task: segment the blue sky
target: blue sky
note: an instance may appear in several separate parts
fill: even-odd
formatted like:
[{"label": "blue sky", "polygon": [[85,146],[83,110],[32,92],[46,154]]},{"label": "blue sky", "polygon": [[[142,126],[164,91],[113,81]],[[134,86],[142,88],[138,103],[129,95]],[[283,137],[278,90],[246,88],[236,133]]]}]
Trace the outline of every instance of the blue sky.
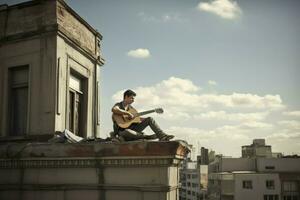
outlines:
[{"label": "blue sky", "polygon": [[163,115],[152,115],[167,132],[173,134],[179,139],[184,139],[193,144],[208,147],[226,155],[240,156],[241,145],[251,144],[253,138],[266,138],[267,144],[273,145],[273,150],[288,153],[300,153],[300,92],[299,88],[300,62],[300,0],[240,0],[236,1],[224,0],[201,1],[197,0],[135,0],[113,1],[91,0],[87,1],[67,0],[68,4],[103,35],[102,49],[106,63],[101,70],[101,103],[102,137],[106,137],[112,128],[110,109],[114,102],[119,100],[124,89],[130,88],[138,92],[135,105],[142,110],[157,107],[166,108]]}]

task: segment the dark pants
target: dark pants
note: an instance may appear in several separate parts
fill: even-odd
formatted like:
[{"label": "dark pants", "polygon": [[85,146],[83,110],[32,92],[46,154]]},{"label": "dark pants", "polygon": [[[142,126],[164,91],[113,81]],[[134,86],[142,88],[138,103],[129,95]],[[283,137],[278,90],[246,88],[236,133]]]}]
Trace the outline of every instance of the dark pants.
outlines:
[{"label": "dark pants", "polygon": [[[129,128],[122,131],[119,134],[124,137],[125,140],[145,139],[151,139],[160,138],[165,135],[165,134],[158,125],[152,117],[147,117],[140,123],[136,124],[132,124]],[[144,136],[144,135],[142,131],[146,128],[148,127],[149,125],[150,127],[155,134],[156,135]]]}]

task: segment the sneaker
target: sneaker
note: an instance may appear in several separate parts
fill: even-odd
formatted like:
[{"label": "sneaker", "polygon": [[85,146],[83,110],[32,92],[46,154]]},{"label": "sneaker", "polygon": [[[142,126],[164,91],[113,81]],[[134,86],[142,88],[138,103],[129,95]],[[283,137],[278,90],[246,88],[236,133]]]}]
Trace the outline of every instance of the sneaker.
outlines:
[{"label": "sneaker", "polygon": [[168,141],[174,138],[174,135],[165,135],[160,138],[159,137],[159,141]]}]

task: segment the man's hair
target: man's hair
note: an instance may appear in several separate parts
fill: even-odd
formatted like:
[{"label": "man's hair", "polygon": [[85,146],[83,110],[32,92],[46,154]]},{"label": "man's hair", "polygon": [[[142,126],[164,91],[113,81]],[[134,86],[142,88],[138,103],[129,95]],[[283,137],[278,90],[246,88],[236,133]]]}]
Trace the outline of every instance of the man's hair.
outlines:
[{"label": "man's hair", "polygon": [[123,99],[125,99],[126,95],[127,97],[132,96],[136,96],[136,93],[133,91],[129,89],[125,91],[123,95]]}]

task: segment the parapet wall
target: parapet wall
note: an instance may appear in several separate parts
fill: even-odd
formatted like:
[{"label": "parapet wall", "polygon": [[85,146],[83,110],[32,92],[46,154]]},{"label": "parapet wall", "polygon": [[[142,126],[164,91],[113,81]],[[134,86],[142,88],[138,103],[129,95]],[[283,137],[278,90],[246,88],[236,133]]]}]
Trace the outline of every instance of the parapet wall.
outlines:
[{"label": "parapet wall", "polygon": [[184,142],[176,141],[170,142],[132,142],[116,144],[112,143],[57,144],[41,143],[17,144],[0,144],[0,199],[55,199],[59,200],[78,199],[96,199],[111,200],[120,199],[129,200],[136,199],[151,200],[155,199],[162,200],[175,200],[179,198],[178,184],[179,178],[178,174],[179,172],[178,168],[181,161],[188,151],[187,145]]}]

